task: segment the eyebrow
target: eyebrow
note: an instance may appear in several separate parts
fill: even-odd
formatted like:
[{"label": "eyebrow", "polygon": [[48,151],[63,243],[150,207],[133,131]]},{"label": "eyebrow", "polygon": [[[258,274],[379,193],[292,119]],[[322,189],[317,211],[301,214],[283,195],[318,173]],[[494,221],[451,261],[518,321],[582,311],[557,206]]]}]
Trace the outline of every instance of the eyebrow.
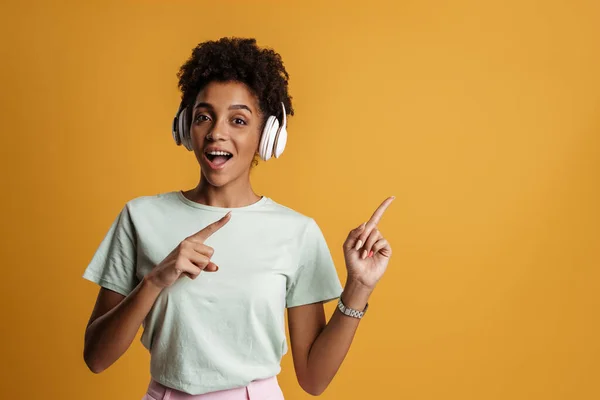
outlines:
[{"label": "eyebrow", "polygon": [[[242,104],[234,104],[229,107],[229,110],[234,110],[243,109],[248,110],[252,114],[252,110],[246,105]],[[214,109],[214,107],[209,103],[203,102],[201,102],[197,104],[194,108],[198,108],[202,107],[203,108]]]}]

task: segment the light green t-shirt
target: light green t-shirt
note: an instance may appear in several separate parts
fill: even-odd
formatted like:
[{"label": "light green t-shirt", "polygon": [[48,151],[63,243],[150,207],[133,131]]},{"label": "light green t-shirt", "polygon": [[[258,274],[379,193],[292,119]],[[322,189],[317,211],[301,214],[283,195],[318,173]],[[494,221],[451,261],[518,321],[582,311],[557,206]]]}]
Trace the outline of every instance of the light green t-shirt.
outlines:
[{"label": "light green t-shirt", "polygon": [[167,386],[192,394],[198,394],[245,386],[254,380],[275,376],[280,372],[280,361],[288,349],[285,335],[284,308],[335,299],[341,294],[342,288],[323,234],[314,220],[279,204],[266,197],[249,206],[230,209],[207,206],[189,200],[179,191],[140,197],[128,202],[113,223],[84,273],[84,278],[127,296],[148,272],[165,258],[182,240],[232,211],[231,220],[204,243],[215,250],[212,261],[219,266],[219,271],[202,273],[194,281],[184,275],[161,293],[143,324],[142,343],[151,353],[150,371],[153,379]]}]

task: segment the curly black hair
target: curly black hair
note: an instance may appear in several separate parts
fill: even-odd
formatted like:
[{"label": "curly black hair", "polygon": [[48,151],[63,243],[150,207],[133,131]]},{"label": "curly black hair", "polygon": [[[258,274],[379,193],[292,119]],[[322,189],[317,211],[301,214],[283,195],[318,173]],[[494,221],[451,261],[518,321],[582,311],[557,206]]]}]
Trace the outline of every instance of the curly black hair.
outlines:
[{"label": "curly black hair", "polygon": [[188,107],[192,107],[198,93],[209,83],[215,81],[223,82],[230,81],[236,81],[246,84],[258,99],[260,109],[264,117],[263,123],[270,114],[282,118],[281,102],[285,106],[287,114],[293,115],[294,111],[292,106],[291,97],[288,92],[288,82],[289,76],[283,64],[281,56],[272,49],[258,47],[255,38],[231,38],[225,37],[215,41],[207,41],[199,44],[193,49],[191,57],[181,66],[177,76],[179,81],[178,86],[182,93],[182,104]]}]

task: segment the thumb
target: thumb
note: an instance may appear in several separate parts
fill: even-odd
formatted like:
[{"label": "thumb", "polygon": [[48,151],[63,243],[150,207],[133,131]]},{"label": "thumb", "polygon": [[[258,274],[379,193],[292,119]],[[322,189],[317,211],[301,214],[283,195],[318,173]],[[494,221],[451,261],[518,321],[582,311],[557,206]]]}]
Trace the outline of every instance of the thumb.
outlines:
[{"label": "thumb", "polygon": [[215,264],[213,262],[209,262],[206,267],[205,267],[203,271],[210,272],[214,272],[218,271],[219,267]]},{"label": "thumb", "polygon": [[366,226],[366,222],[363,222],[361,225],[354,229],[350,231],[344,246],[347,250],[349,250],[354,247],[355,244],[358,239],[364,230]]},{"label": "thumb", "polygon": [[363,222],[361,225],[354,229],[350,232],[350,237],[357,239],[361,235],[364,230],[366,226],[366,222]]}]

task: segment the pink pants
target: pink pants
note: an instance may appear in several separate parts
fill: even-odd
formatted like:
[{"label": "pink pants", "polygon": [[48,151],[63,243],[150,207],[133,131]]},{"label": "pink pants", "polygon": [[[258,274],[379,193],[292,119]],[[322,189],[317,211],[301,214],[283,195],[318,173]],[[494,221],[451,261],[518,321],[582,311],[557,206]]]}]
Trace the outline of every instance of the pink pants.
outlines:
[{"label": "pink pants", "polygon": [[173,389],[167,387],[153,380],[150,382],[147,393],[142,400],[284,400],[283,394],[281,390],[276,377],[272,377],[265,379],[251,382],[248,386],[244,387],[214,392],[198,395],[192,395]]}]

